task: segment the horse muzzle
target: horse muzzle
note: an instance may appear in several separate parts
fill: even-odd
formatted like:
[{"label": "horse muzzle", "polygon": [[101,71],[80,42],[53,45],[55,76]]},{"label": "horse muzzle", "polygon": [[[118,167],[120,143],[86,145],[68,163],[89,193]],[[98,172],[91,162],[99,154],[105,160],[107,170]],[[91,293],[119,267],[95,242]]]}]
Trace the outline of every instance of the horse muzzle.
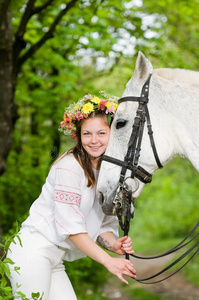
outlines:
[{"label": "horse muzzle", "polygon": [[101,192],[99,192],[99,202],[105,215],[114,215],[116,214],[115,209],[115,204],[113,203],[115,198],[115,193],[117,192],[114,192],[108,197]]}]

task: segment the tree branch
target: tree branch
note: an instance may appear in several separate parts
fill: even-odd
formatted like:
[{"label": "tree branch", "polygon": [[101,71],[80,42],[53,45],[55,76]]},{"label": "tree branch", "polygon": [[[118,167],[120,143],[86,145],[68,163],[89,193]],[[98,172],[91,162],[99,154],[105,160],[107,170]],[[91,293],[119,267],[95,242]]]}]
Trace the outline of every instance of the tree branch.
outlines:
[{"label": "tree branch", "polygon": [[28,22],[32,15],[40,13],[40,12],[51,4],[54,0],[47,0],[43,5],[36,7],[34,5],[36,1],[37,0],[29,0],[27,4],[26,9],[21,20],[19,27],[15,35],[16,37],[22,39],[25,32],[26,26]]},{"label": "tree branch", "polygon": [[33,14],[34,5],[36,1],[37,0],[29,0],[26,7],[25,11],[22,18],[18,29],[15,35],[16,39],[19,38],[20,40],[23,39],[23,36],[25,32],[26,26],[29,20]]},{"label": "tree branch", "polygon": [[[48,39],[52,38],[53,34],[54,31],[57,25],[65,14],[69,11],[69,9],[73,7],[76,3],[79,0],[71,0],[66,7],[62,10],[60,12],[57,17],[56,17],[49,30],[43,37],[28,50],[24,55],[19,58],[17,68],[18,72],[19,71],[24,62],[29,58],[33,56],[33,55]],[[32,1],[34,0],[30,0]]]},{"label": "tree branch", "polygon": [[36,7],[34,7],[33,12],[33,14],[38,14],[39,13],[44,9],[50,5],[54,0],[47,0],[46,3],[43,4],[43,5]]},{"label": "tree branch", "polygon": [[26,47],[26,43],[24,39],[24,35],[26,30],[26,26],[32,15],[36,14],[40,12],[53,2],[55,0],[47,0],[46,3],[38,7],[35,7],[34,5],[36,1],[37,0],[28,0],[25,11],[23,15],[18,29],[15,35],[15,41],[13,45],[13,58],[14,72],[16,75],[18,71],[17,68],[18,68],[17,65],[18,60],[21,50],[25,48]]},{"label": "tree branch", "polygon": [[13,72],[15,75],[16,77],[17,73],[17,66],[19,55],[22,49],[23,49],[26,47],[26,43],[24,40],[24,35],[26,27],[27,24],[32,15],[33,10],[34,6],[36,0],[28,0],[25,11],[23,15],[19,26],[17,31],[15,35],[15,40],[13,44]]}]

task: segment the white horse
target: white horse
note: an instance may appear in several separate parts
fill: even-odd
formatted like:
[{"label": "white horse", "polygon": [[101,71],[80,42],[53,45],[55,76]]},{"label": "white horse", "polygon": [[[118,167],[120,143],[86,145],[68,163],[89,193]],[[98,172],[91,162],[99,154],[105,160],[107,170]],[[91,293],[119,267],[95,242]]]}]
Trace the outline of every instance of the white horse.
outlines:
[{"label": "white horse", "polygon": [[[149,87],[149,97],[148,108],[151,120],[155,144],[160,161],[162,165],[166,164],[171,158],[178,154],[188,159],[199,172],[199,72],[180,69],[156,69],[154,70],[149,60],[139,51],[136,63],[134,74],[127,84],[123,96],[140,96],[142,88],[150,73],[152,74]],[[116,115],[112,124],[110,138],[108,146],[105,155],[124,161],[134,120],[138,106],[137,102],[128,101],[120,103]],[[106,214],[114,214],[114,204],[113,203],[116,193],[120,176],[121,166],[103,160],[99,176],[97,189],[99,193],[103,211]],[[139,161],[139,165],[152,175],[157,169],[157,164],[151,147],[147,130],[145,125]],[[140,180],[130,178],[130,170],[127,170],[125,181],[132,190],[134,199],[138,197],[144,185]],[[121,127],[116,125],[120,123],[124,124]]]}]

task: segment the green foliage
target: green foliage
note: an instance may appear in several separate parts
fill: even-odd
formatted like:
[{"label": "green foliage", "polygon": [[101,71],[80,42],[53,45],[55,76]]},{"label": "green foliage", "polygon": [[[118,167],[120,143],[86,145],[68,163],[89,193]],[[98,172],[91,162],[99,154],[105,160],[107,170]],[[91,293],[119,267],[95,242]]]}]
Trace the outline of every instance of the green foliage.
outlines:
[{"label": "green foliage", "polygon": [[12,298],[12,288],[7,285],[7,278],[9,278],[10,274],[9,265],[7,264],[14,264],[12,261],[7,258],[4,258],[5,254],[5,249],[3,244],[0,244],[0,250],[3,250],[3,255],[4,256],[0,257],[0,300],[8,300]]},{"label": "green foliage", "polygon": [[[9,300],[14,299],[12,293],[12,288],[9,286],[8,281],[11,275],[10,270],[10,265],[14,265],[14,262],[10,259],[6,257],[6,254],[9,248],[9,246],[12,241],[14,242],[14,238],[16,237],[19,241],[21,245],[21,241],[20,238],[18,234],[14,234],[7,239],[5,239],[5,244],[0,243],[0,253],[3,253],[1,257],[0,255],[0,300]],[[15,294],[22,296],[22,300],[29,300],[19,291]],[[16,266],[15,265],[14,269],[17,273],[18,272],[20,268]],[[42,298],[36,297],[32,299],[35,299],[42,300]],[[21,286],[17,287],[20,288],[20,287]]]},{"label": "green foliage", "polygon": [[[31,300],[44,300],[43,296],[43,292],[42,295],[38,292],[39,293],[32,293],[31,296]],[[25,294],[21,292],[16,292],[17,296],[20,296],[21,298],[21,300],[30,300],[30,298],[27,298]],[[21,286],[17,287],[20,288],[20,287]]]},{"label": "green foliage", "polygon": [[169,300],[170,298],[169,299],[165,297],[158,295],[146,290],[140,288],[136,288],[133,286],[129,287],[128,288],[127,293],[129,296],[130,297],[135,300]]},{"label": "green foliage", "polygon": [[183,273],[185,277],[186,278],[190,281],[189,282],[193,283],[195,286],[199,287],[198,275],[199,259],[199,255],[195,255],[191,262],[183,269]]},{"label": "green foliage", "polygon": [[169,67],[184,68],[198,70],[199,65],[198,60],[199,57],[198,52],[198,23],[197,18],[199,11],[199,4],[197,0],[192,1],[191,4],[188,0],[180,1],[177,6],[176,0],[171,0],[166,2],[162,0],[156,0],[152,2],[147,0],[148,1],[143,1],[143,5],[140,9],[140,13],[144,11],[145,16],[150,15],[151,19],[148,20],[148,26],[146,26],[146,32],[156,32],[151,39],[151,43],[144,44],[144,46],[138,47],[144,51],[147,54],[154,57],[159,60],[161,67]]},{"label": "green foliage", "polygon": [[[10,259],[6,257],[6,255],[9,249],[10,243],[13,242],[15,243],[15,239],[18,239],[19,243],[22,248],[22,243],[20,237],[17,232],[8,237],[4,237],[5,243],[0,243],[0,253],[3,253],[0,257],[0,300],[9,300],[14,299],[14,296],[20,296],[22,300],[29,300],[26,296],[25,294],[20,291],[20,285],[17,284],[16,288],[15,295],[13,295],[13,292],[11,287],[9,283],[9,281],[11,274],[10,269],[10,265],[14,265],[15,263]],[[39,293],[32,293],[31,295],[31,299],[36,300],[43,300],[43,292],[42,295]],[[14,271],[18,273],[19,273],[20,267],[16,266],[14,266]],[[16,224],[16,229],[18,232],[18,224]]]},{"label": "green foliage", "polygon": [[97,293],[100,300],[102,296],[101,286],[105,284],[109,275],[108,276],[108,271],[100,264],[92,260],[88,257],[72,262],[65,262],[65,266],[66,272],[70,279],[75,291],[77,295],[77,298],[82,300],[87,299],[94,299],[94,294],[96,298],[97,297]]},{"label": "green foliage", "polygon": [[151,184],[145,186],[140,196],[136,201],[135,220],[134,220],[137,224],[135,230],[142,230],[146,231],[151,239],[158,239],[182,237],[188,234],[188,233],[198,221],[199,200],[199,193],[198,189],[199,179],[198,173],[187,160],[177,157],[174,159],[161,170],[157,171],[153,177],[153,180]]}]

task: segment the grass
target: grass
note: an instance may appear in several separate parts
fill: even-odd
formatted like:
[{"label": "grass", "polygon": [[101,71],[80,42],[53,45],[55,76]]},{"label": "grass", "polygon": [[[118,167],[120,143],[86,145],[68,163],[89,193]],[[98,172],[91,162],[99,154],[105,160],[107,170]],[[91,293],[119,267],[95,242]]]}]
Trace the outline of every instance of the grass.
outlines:
[{"label": "grass", "polygon": [[126,288],[126,294],[131,298],[134,300],[169,300],[169,299],[171,300],[171,298],[167,298],[157,294],[155,294],[151,292],[141,288],[136,288],[132,286],[129,286],[127,290]]}]

